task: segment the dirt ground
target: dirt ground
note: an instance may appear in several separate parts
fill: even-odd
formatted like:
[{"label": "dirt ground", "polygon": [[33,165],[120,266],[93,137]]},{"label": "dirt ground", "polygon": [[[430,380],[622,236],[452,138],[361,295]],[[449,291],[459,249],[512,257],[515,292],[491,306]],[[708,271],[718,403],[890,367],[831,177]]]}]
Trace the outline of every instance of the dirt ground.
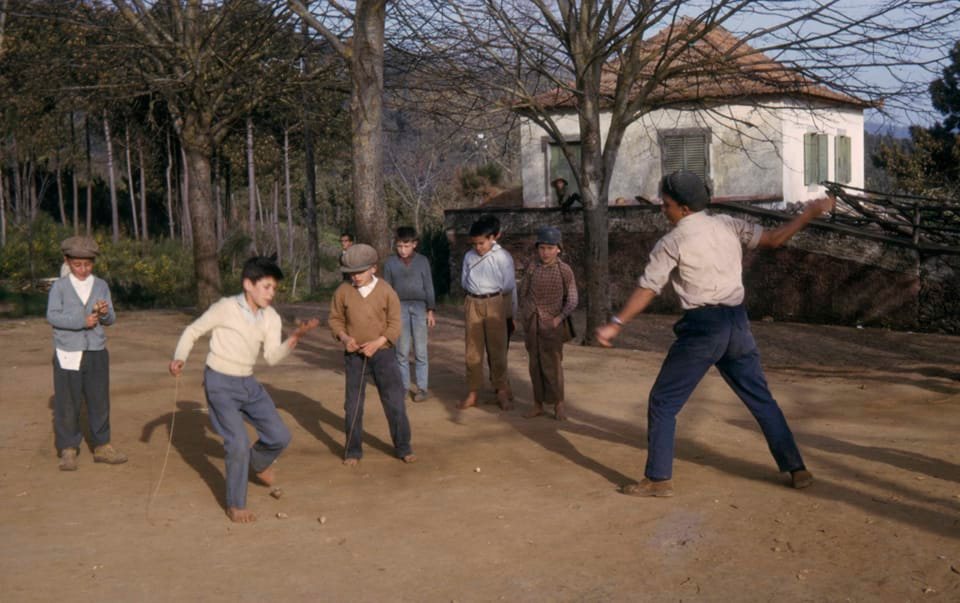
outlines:
[{"label": "dirt ground", "polygon": [[[326,331],[315,331],[281,366],[257,368],[295,439],[276,467],[284,495],[275,501],[265,487],[250,485],[249,506],[260,516],[256,525],[231,525],[223,511],[222,449],[205,416],[201,379],[206,343],[195,348],[178,390],[164,369],[189,314],[175,311],[122,312],[110,335],[114,443],[131,457],[125,466],[95,465],[84,448],[77,473],[58,472],[51,427],[51,333],[43,319],[0,321],[0,454],[0,598],[4,601],[832,601],[960,601],[960,363],[957,337],[820,326],[757,322],[754,326],[772,389],[783,407],[817,483],[795,492],[778,472],[751,417],[714,371],[709,374],[679,417],[674,498],[636,499],[617,493],[617,486],[640,479],[645,458],[645,397],[671,339],[672,316],[641,316],[614,350],[568,346],[565,362],[571,421],[521,418],[531,399],[523,344],[516,338],[510,348],[510,369],[520,408],[506,414],[489,405],[461,412],[454,405],[463,393],[463,337],[459,311],[444,307],[431,341],[431,399],[408,407],[419,464],[407,466],[390,456],[389,434],[373,388],[368,391],[364,461],[355,469],[342,466],[342,358]],[[282,307],[286,319],[313,315],[319,306]],[[163,469],[173,417],[172,447]]]}]

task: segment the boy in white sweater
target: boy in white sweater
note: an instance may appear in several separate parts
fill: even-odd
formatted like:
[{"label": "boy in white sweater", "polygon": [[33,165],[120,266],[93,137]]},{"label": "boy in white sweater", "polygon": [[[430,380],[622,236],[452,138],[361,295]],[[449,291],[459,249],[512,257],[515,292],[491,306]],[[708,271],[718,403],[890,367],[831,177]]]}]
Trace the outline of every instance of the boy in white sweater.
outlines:
[{"label": "boy in white sweater", "polygon": [[[255,515],[246,508],[247,481],[251,470],[265,484],[272,485],[275,479],[272,464],[290,442],[290,432],[282,421],[270,396],[253,376],[253,369],[262,345],[264,358],[270,366],[278,363],[290,353],[303,335],[320,324],[316,319],[301,324],[285,341],[281,341],[281,317],[271,306],[282,272],[271,257],[253,257],[245,263],[242,273],[243,294],[221,299],[184,330],[169,367],[171,375],[179,376],[193,346],[197,339],[212,331],[204,376],[204,385],[212,426],[224,439],[226,474],[226,511],[231,521],[243,523],[255,521]],[[251,446],[244,424],[244,419],[257,430],[258,440]]]}]

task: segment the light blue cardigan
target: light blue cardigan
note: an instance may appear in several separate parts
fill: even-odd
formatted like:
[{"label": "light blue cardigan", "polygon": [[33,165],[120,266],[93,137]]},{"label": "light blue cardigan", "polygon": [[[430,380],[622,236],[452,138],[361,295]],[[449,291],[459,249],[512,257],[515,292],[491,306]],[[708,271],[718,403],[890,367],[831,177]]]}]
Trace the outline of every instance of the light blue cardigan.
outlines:
[{"label": "light blue cardigan", "polygon": [[[94,284],[86,304],[82,303],[71,282],[69,276],[62,277],[54,282],[49,293],[46,318],[53,327],[55,349],[67,351],[97,351],[105,349],[106,337],[103,327],[113,324],[116,318],[108,285],[105,281],[92,275],[88,278],[94,278]],[[100,318],[99,322],[92,330],[85,327],[86,316],[92,313],[95,303],[99,300],[106,300],[108,305],[108,314]]]}]

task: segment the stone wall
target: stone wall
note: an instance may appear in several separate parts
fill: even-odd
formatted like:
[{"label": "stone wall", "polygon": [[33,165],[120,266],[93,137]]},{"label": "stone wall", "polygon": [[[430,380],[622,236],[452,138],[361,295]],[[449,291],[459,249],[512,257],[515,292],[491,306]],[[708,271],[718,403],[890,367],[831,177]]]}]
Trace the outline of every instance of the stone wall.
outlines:
[{"label": "stone wall", "polygon": [[[850,325],[882,326],[896,329],[935,331],[960,334],[960,254],[925,256],[907,244],[838,225],[816,223],[796,235],[786,246],[777,249],[747,251],[744,257],[744,281],[747,293],[746,301],[752,318]],[[501,244],[513,254],[521,279],[525,264],[535,258],[534,242],[537,228],[548,224],[562,229],[564,240],[563,258],[572,265],[579,283],[584,282],[582,218],[578,210],[564,216],[557,209],[526,208],[494,210],[452,210],[445,213],[445,224],[451,239],[451,268],[455,294],[463,294],[459,288],[460,264],[469,243],[467,233],[472,222],[483,213],[495,214],[502,222]],[[646,264],[651,247],[670,227],[657,206],[610,206],[609,211],[609,234],[610,296],[614,308],[619,307],[630,294]],[[778,212],[739,206],[717,205],[713,209],[773,228],[788,219]],[[679,305],[671,290],[666,292],[650,307],[653,312],[679,312]]]}]

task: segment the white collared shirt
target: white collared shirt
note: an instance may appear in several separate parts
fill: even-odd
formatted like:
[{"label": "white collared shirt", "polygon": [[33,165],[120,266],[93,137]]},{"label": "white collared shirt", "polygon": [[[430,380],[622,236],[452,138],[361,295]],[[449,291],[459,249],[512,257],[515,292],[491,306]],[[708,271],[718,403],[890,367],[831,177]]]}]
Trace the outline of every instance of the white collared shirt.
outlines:
[{"label": "white collared shirt", "polygon": [[763,231],[762,226],[722,214],[713,215],[704,210],[686,216],[679,221],[674,228],[657,242],[650,254],[650,260],[638,285],[659,295],[668,282],[672,283],[684,310],[710,305],[736,306],[744,301],[744,291],[742,280],[742,249],[744,245],[749,249],[757,248]]},{"label": "white collared shirt", "polygon": [[80,280],[71,272],[68,276],[73,287],[79,297],[84,305],[88,302],[95,280],[92,274],[88,275],[85,280]]},{"label": "white collared shirt", "polygon": [[364,299],[372,292],[376,285],[378,281],[377,276],[373,275],[370,282],[366,286],[356,288],[358,292]]}]

